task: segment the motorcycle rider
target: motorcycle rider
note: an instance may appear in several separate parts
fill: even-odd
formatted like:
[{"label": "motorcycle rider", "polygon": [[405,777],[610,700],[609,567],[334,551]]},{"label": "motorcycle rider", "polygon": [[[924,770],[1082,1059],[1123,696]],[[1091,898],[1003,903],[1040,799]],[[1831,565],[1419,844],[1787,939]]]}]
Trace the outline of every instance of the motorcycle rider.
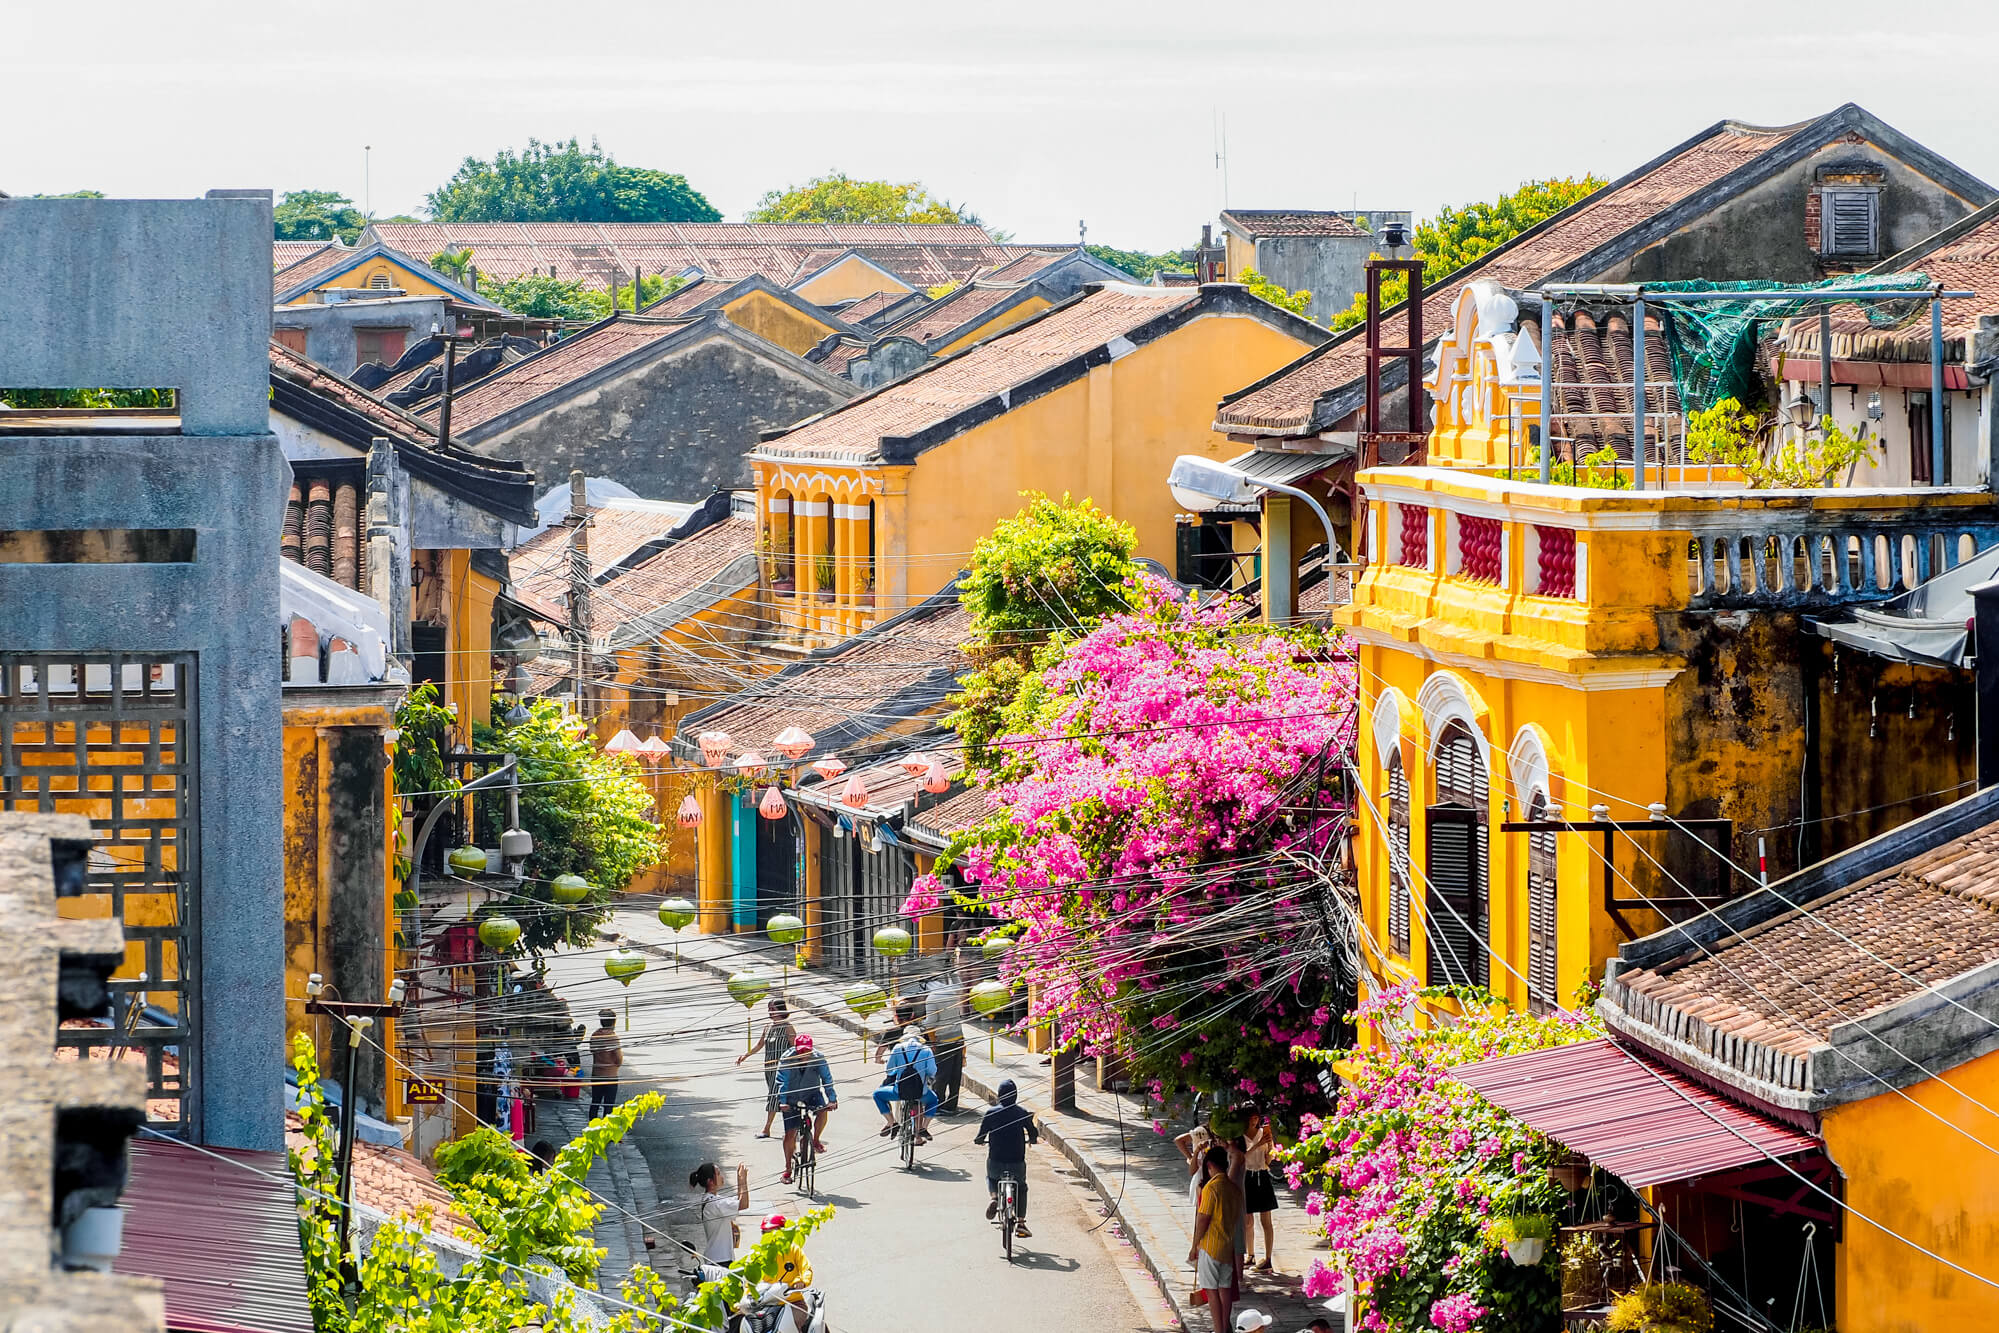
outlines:
[{"label": "motorcycle rider", "polygon": [[928,1118],[936,1113],[939,1099],[933,1089],[938,1071],[935,1057],[926,1043],[921,1027],[913,1023],[903,1029],[901,1040],[888,1057],[883,1084],[873,1092],[873,1099],[885,1122],[880,1136],[889,1137],[895,1133],[896,1125],[892,1108],[896,1102],[912,1102],[921,1097],[921,1109],[914,1115],[918,1142],[928,1142],[931,1137],[926,1127]]},{"label": "motorcycle rider", "polygon": [[1027,1198],[1026,1145],[1040,1138],[1032,1112],[1017,1104],[1018,1090],[1013,1078],[1003,1079],[997,1089],[997,1104],[984,1113],[974,1143],[988,1145],[986,1174],[990,1200],[984,1216],[991,1221],[999,1210],[999,1186],[1002,1179],[1010,1177],[1015,1183],[1015,1197],[1018,1221],[1015,1234],[1024,1238],[1032,1235],[1026,1224]]}]

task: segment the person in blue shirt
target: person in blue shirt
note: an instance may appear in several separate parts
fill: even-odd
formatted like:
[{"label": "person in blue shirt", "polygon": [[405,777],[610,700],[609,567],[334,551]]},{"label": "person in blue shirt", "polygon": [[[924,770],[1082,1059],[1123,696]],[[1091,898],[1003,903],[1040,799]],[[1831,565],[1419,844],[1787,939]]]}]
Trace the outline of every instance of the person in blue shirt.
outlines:
[{"label": "person in blue shirt", "polygon": [[903,1028],[902,1039],[888,1056],[883,1084],[873,1092],[874,1102],[884,1119],[881,1137],[891,1136],[897,1130],[892,1108],[897,1101],[914,1101],[921,1095],[922,1107],[915,1124],[919,1142],[929,1142],[927,1120],[937,1112],[938,1097],[933,1089],[938,1071],[935,1056],[925,1042],[921,1027],[913,1023]]},{"label": "person in blue shirt", "polygon": [[782,1180],[788,1184],[791,1180],[797,1133],[806,1127],[806,1116],[817,1114],[811,1129],[815,1150],[824,1152],[823,1134],[830,1110],[837,1108],[837,1097],[826,1059],[815,1051],[813,1038],[801,1033],[779,1064],[776,1077],[776,1098],[783,1114],[785,1169]]}]

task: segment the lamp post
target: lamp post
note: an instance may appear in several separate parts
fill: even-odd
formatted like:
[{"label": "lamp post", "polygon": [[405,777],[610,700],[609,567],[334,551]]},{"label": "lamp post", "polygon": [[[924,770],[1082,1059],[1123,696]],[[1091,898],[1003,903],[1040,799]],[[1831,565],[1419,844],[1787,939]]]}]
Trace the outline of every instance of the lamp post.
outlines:
[{"label": "lamp post", "polygon": [[344,1266],[348,1252],[352,1198],[352,1161],[358,1098],[355,1086],[358,1052],[365,1033],[378,1018],[398,1016],[405,991],[405,981],[399,976],[390,983],[387,1003],[377,1004],[320,999],[328,987],[319,973],[311,973],[308,979],[306,1012],[331,1016],[345,1026],[347,1037],[342,1094],[338,1167],[340,1204],[337,1226],[337,1247]]},{"label": "lamp post", "polygon": [[[1257,489],[1269,490],[1304,501],[1317,516],[1327,537],[1327,564],[1338,563],[1339,541],[1330,517],[1318,500],[1307,492],[1283,483],[1257,478],[1233,466],[1196,455],[1181,455],[1176,459],[1166,480],[1177,504],[1190,511],[1206,512],[1226,503],[1246,504],[1255,502]],[[1284,604],[1282,616],[1273,615],[1273,619],[1288,618],[1293,608]],[[1266,564],[1264,579],[1270,580],[1276,572]]]}]

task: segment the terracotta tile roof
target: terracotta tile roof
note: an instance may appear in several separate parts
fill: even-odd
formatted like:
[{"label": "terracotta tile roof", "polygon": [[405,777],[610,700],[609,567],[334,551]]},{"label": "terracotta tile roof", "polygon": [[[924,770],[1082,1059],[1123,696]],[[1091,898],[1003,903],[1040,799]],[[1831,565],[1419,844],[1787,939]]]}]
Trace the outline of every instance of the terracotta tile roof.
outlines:
[{"label": "terracotta tile roof", "polygon": [[977,282],[1017,283],[1026,281],[1073,254],[1073,250],[1035,250],[996,266],[978,275]]},{"label": "terracotta tile roof", "polygon": [[381,427],[383,435],[428,444],[435,444],[436,428],[431,423],[391,405],[298,353],[274,341],[269,344],[272,375],[309,390],[329,396]]},{"label": "terracotta tile roof", "polygon": [[323,240],[274,240],[273,245],[273,272],[289,267],[335,243]]},{"label": "terracotta tile roof", "polygon": [[[1942,302],[1945,361],[1964,362],[1968,339],[1976,331],[1980,315],[1999,313],[1999,204],[1987,206],[1935,236],[1877,266],[1881,273],[1919,271],[1948,290],[1977,292],[1979,299]],[[1860,308],[1851,305],[1832,308],[1833,355],[1836,359],[1874,361],[1929,361],[1929,309],[1924,303],[1882,323],[1871,322]],[[1790,359],[1815,360],[1819,349],[1819,320],[1812,314],[1786,323]],[[1885,317],[1899,309],[1899,305],[1876,311]]]},{"label": "terracotta tile roof", "polygon": [[[559,523],[535,535],[509,553],[510,595],[565,623],[570,573],[567,550],[571,528]],[[619,506],[615,503],[590,509],[589,556],[593,580],[617,565],[648,542],[664,538],[687,519],[685,510]]]},{"label": "terracotta tile roof", "polygon": [[1359,226],[1348,215],[1335,211],[1313,210],[1255,210],[1233,209],[1221,212],[1221,220],[1242,234],[1254,237],[1299,236],[1366,237],[1372,235],[1367,229]]},{"label": "terracotta tile roof", "polygon": [[[454,432],[468,431],[547,394],[554,393],[577,380],[686,327],[685,321],[662,321],[619,314],[488,376],[462,397],[454,393],[452,419]],[[425,419],[435,421],[438,404],[432,401],[420,410]]]},{"label": "terracotta tile roof", "polygon": [[990,800],[991,794],[986,788],[966,787],[927,808],[919,810],[910,822],[939,841],[947,841],[951,836],[971,828],[982,822],[991,811]]},{"label": "terracotta tile roof", "polygon": [[980,282],[962,287],[935,301],[906,320],[888,326],[883,332],[903,335],[924,343],[949,340],[950,335],[960,335],[989,312],[1015,298],[1021,289],[1020,284]]},{"label": "terracotta tile roof", "polygon": [[481,275],[503,282],[531,271],[554,268],[557,276],[604,286],[614,270],[628,278],[633,269],[670,274],[693,268],[728,282],[756,273],[788,286],[852,249],[917,287],[968,279],[979,270],[1021,254],[1027,247],[999,243],[978,226],[949,224],[539,223],[378,223],[371,231],[389,246],[409,254],[430,255],[446,248],[471,248]]},{"label": "terracotta tile roof", "polygon": [[[430,1210],[430,1230],[449,1234],[460,1228],[475,1230],[471,1221],[458,1208],[448,1188],[441,1184],[428,1166],[406,1150],[357,1140],[354,1146],[354,1201],[389,1215],[415,1219],[422,1209]],[[304,1147],[303,1121],[296,1112],[286,1112],[286,1148],[294,1150]]]},{"label": "terracotta tile roof", "polygon": [[750,748],[769,755],[772,738],[788,726],[799,725],[819,742],[812,755],[834,752],[887,731],[898,722],[936,710],[970,662],[959,646],[969,635],[969,615],[956,601],[955,585],[928,602],[758,683],[732,698],[687,716],[675,740],[676,750],[699,761],[694,739],[701,731],[720,730],[731,736],[730,757]]},{"label": "terracotta tile roof", "polygon": [[1182,310],[1203,299],[1199,291],[1167,290],[1117,284],[1080,297],[808,422],[761,446],[758,452],[857,461],[879,459],[884,438],[906,437],[942,424],[964,411],[1020,387],[1162,317]]},{"label": "terracotta tile roof", "polygon": [[351,249],[330,243],[318,243],[318,248],[296,258],[288,265],[274,271],[273,284],[274,298],[304,281],[328,271],[355,253]]},{"label": "terracotta tile roof", "polygon": [[688,315],[726,290],[729,284],[712,278],[696,277],[677,290],[646,306],[641,313],[651,318],[676,318]]},{"label": "terracotta tile roof", "polygon": [[[748,516],[730,516],[670,544],[665,549],[596,586],[591,593],[592,636],[603,636],[661,609],[702,594],[704,588],[734,562],[756,552],[756,522]],[[715,590],[700,603],[707,606],[725,594]],[[700,606],[688,605],[685,614],[692,615]]]},{"label": "terracotta tile roof", "polygon": [[[1573,440],[1570,450],[1586,455],[1609,445],[1625,461],[1631,458],[1631,418],[1633,402],[1633,344],[1629,317],[1626,311],[1594,312],[1576,310],[1556,316],[1554,384],[1560,386],[1556,392],[1554,433],[1557,440]],[[1647,409],[1675,413],[1680,407],[1663,323],[1647,312],[1647,380],[1653,386]],[[1538,343],[1538,321],[1522,320],[1532,340]],[[1658,440],[1650,426],[1647,435]]]},{"label": "terracotta tile roof", "polygon": [[852,361],[866,354],[871,347],[868,343],[836,335],[826,340],[832,345],[813,348],[807,358],[833,374],[845,375]]},{"label": "terracotta tile roof", "polygon": [[[1707,187],[1791,137],[1798,127],[1773,130],[1724,125],[1655,168],[1598,193],[1429,288],[1422,308],[1425,341],[1447,326],[1458,291],[1473,278],[1491,278],[1513,288],[1528,288],[1607,242]],[[1217,429],[1245,429],[1281,433],[1307,433],[1313,429],[1313,410],[1319,398],[1356,382],[1365,372],[1363,328],[1355,326],[1273,376],[1224,401],[1218,413]],[[1383,319],[1383,342],[1398,346],[1406,336],[1406,315],[1399,306]]]},{"label": "terracotta tile roof", "polygon": [[801,797],[824,808],[845,810],[840,798],[849,780],[858,772],[867,786],[869,797],[865,812],[879,814],[897,811],[912,801],[932,803],[927,810],[935,810],[956,797],[948,793],[941,802],[923,790],[925,773],[910,774],[901,767],[902,757],[919,752],[935,755],[954,784],[964,777],[965,765],[955,736],[948,732],[934,735],[935,747],[921,743],[897,751],[894,755],[856,767],[829,781],[819,779],[808,771],[798,790]]},{"label": "terracotta tile roof", "polygon": [[365,492],[358,480],[349,479],[352,468],[333,475],[317,474],[309,463],[294,463],[294,477],[284,514],[281,542],[281,556],[355,591],[366,591]]},{"label": "terracotta tile roof", "polygon": [[[851,324],[864,323],[901,302],[911,300],[919,295],[915,293],[884,291],[863,297],[839,307],[836,312],[840,318]],[[928,300],[927,296],[921,299]]]}]

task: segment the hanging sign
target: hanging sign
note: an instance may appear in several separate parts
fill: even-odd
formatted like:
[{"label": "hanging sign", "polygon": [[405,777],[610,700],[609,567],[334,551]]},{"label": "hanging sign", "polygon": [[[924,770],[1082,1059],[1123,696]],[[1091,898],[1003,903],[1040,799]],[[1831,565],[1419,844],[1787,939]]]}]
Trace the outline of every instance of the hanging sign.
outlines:
[{"label": "hanging sign", "polygon": [[419,1078],[412,1077],[405,1080],[405,1103],[412,1105],[442,1105],[446,1099],[442,1085]]}]

